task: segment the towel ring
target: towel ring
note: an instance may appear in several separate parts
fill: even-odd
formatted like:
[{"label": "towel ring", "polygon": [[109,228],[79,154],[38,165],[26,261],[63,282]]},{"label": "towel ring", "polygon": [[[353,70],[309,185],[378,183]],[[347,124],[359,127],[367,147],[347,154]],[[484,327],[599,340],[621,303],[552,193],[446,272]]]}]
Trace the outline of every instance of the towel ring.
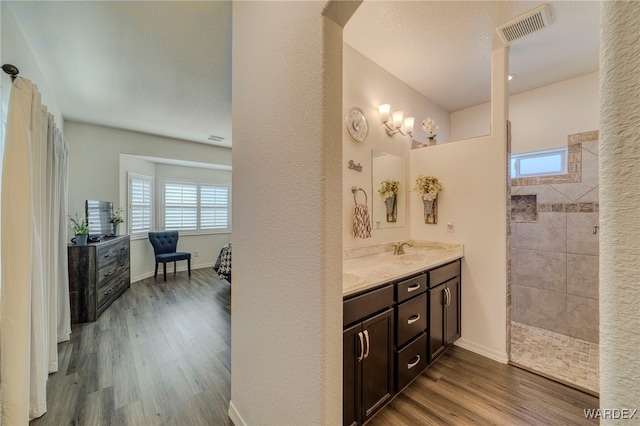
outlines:
[{"label": "towel ring", "polygon": [[368,198],[366,193],[363,189],[359,187],[353,186],[351,189],[351,190],[354,195],[354,202],[356,206],[358,205],[357,200],[357,193],[358,191],[362,191],[365,197],[365,206],[368,202]]}]

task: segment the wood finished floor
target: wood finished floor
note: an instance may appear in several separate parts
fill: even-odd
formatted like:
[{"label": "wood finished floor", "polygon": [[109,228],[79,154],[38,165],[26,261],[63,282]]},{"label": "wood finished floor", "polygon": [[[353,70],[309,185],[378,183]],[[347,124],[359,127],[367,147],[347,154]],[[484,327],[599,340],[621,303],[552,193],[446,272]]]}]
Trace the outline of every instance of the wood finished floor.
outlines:
[{"label": "wood finished floor", "polygon": [[[230,388],[230,287],[210,269],[194,270],[190,280],[185,272],[168,275],[167,281],[148,279],[135,283],[95,322],[74,327],[71,340],[59,345],[60,369],[50,376],[48,384],[48,412],[31,425],[233,425],[227,416]],[[369,422],[366,426],[393,425],[548,425],[593,424],[584,418],[583,409],[598,407],[598,399],[518,368],[497,363],[459,348],[453,347]]]},{"label": "wood finished floor", "polygon": [[135,283],[99,317],[97,322],[73,326],[71,341],[59,344],[59,371],[48,378],[48,413],[30,423],[34,425],[151,425],[160,424],[175,425],[200,424],[233,425],[227,415],[230,392],[230,285],[224,281],[220,281],[211,269],[193,270],[190,280],[186,272],[170,273],[164,283],[161,275]]},{"label": "wood finished floor", "polygon": [[375,416],[366,426],[443,425],[584,425],[598,424],[598,420],[586,420],[583,409],[598,408],[598,398],[513,366],[501,364],[454,346]]}]

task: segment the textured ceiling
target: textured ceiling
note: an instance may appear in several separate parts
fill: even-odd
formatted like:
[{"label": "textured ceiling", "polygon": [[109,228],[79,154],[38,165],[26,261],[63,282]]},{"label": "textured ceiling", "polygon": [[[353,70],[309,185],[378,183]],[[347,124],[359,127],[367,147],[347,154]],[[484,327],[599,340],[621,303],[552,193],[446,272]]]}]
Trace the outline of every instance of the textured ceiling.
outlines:
[{"label": "textured ceiling", "polygon": [[21,1],[9,3],[66,119],[103,125],[205,143],[211,134],[225,138],[219,145],[231,147],[231,3],[214,1],[197,2],[95,1],[60,1],[40,2]]},{"label": "textured ceiling", "polygon": [[[365,0],[345,27],[344,41],[388,71],[448,111],[455,111],[490,101],[490,52],[501,44],[494,28],[545,2],[505,1],[381,1]],[[599,43],[599,3],[582,1],[550,2],[553,18],[553,25],[513,42],[510,51],[510,72],[519,76],[510,83],[510,93],[514,94],[593,72],[598,71]]]},{"label": "textured ceiling", "polygon": [[[10,1],[10,6],[55,96],[66,119],[103,125],[205,143],[231,147],[231,3],[224,1],[41,1]],[[496,41],[495,27],[542,3],[505,1],[485,2],[380,1],[366,0],[345,27],[344,38],[346,42],[444,108],[452,111],[489,101],[490,53]],[[513,94],[598,70],[598,2],[567,1],[551,3],[555,22],[549,28],[515,42],[510,51],[511,71],[520,76],[509,85]],[[222,136],[224,140],[218,144],[207,140],[210,135]]]}]

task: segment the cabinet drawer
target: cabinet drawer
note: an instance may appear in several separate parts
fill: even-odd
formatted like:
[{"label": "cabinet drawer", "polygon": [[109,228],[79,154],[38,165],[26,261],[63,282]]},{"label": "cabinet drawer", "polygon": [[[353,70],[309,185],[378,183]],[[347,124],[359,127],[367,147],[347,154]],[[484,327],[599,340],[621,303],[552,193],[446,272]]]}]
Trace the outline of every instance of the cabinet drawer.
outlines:
[{"label": "cabinet drawer", "polygon": [[345,326],[365,318],[394,304],[394,288],[392,284],[349,299],[344,301],[343,306],[343,325]]},{"label": "cabinet drawer", "polygon": [[129,264],[128,259],[124,259],[121,257],[110,262],[105,265],[101,265],[97,272],[98,276],[98,288],[100,288],[107,285],[113,280],[129,270]]},{"label": "cabinet drawer", "polygon": [[397,328],[396,337],[396,341],[397,347],[401,347],[408,341],[425,330],[427,323],[427,312],[426,308],[427,302],[426,292],[419,296],[397,306],[397,319],[396,324]]},{"label": "cabinet drawer", "polygon": [[396,299],[398,303],[408,299],[421,293],[425,291],[427,287],[427,280],[425,274],[421,274],[421,275],[396,283]]},{"label": "cabinet drawer", "polygon": [[117,277],[106,285],[99,289],[97,293],[97,308],[100,309],[104,303],[117,294],[122,287],[128,284],[128,275],[122,275]]},{"label": "cabinet drawer", "polygon": [[426,333],[422,335],[396,354],[396,366],[397,372],[396,391],[399,392],[407,385],[427,367],[427,338]]},{"label": "cabinet drawer", "polygon": [[429,287],[432,288],[453,278],[460,275],[460,261],[456,259],[456,261],[432,270],[428,272],[429,278]]}]

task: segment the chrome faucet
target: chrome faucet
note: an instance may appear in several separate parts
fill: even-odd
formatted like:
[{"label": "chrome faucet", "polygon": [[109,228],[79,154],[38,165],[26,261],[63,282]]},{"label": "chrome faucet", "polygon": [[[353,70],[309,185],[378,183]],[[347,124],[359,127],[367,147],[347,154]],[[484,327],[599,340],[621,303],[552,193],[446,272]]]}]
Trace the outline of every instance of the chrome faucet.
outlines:
[{"label": "chrome faucet", "polygon": [[407,242],[401,242],[403,243],[393,245],[394,250],[393,254],[396,255],[400,255],[405,254],[404,249],[405,246],[413,247],[413,245],[411,243]]}]

